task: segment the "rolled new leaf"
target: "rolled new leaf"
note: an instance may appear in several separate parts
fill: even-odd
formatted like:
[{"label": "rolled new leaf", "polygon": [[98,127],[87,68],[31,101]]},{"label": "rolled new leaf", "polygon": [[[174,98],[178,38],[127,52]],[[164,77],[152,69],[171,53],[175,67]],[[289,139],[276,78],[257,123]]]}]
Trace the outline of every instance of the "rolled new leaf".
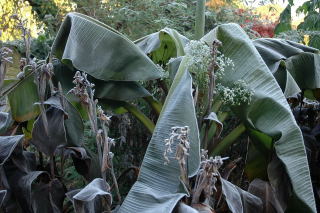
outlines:
[{"label": "rolled new leaf", "polygon": [[165,28],[158,32],[151,34],[139,39],[135,42],[141,49],[144,53],[148,54],[153,61],[158,64],[166,65],[171,58],[179,57],[184,55],[184,46],[190,41],[186,37],[178,33],[175,29]]}]

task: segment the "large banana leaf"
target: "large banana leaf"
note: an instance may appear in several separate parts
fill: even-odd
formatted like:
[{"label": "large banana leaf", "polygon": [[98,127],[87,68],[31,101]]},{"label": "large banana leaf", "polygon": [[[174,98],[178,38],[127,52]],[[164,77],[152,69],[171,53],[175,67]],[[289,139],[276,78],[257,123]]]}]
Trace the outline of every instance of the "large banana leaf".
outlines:
[{"label": "large banana leaf", "polygon": [[[294,56],[290,57],[286,62],[286,67],[287,69],[295,80],[299,87],[304,90],[309,90],[316,91],[320,89],[320,56],[319,54],[307,53],[301,53],[301,54]],[[319,95],[314,94],[314,96],[318,99],[320,98]]]},{"label": "large banana leaf", "polygon": [[[101,99],[108,99],[122,101],[127,101],[142,97],[152,96],[148,91],[137,82],[131,81],[105,81],[96,79],[89,76],[89,81],[95,85],[94,90],[95,88],[95,97]],[[75,74],[75,69],[70,68],[66,65],[61,63],[58,61],[54,61],[54,74],[55,72],[54,79],[55,83],[60,82],[65,93],[66,93],[75,86],[72,82]]]},{"label": "large banana leaf", "polygon": [[272,137],[274,141],[274,147],[277,155],[284,165],[290,179],[295,195],[298,197],[299,201],[300,212],[316,212],[315,202],[305,148],[301,132],[295,121],[285,97],[275,79],[252,42],[242,29],[237,24],[226,24],[216,28],[202,38],[210,45],[214,39],[219,39],[223,44],[221,50],[224,55],[232,59],[234,63],[234,70],[226,69],[225,74],[222,80],[223,83],[233,82],[241,79],[246,82],[248,86],[254,93],[250,105],[239,107],[233,110],[245,124],[248,127],[262,132]]},{"label": "large banana leaf", "polygon": [[256,48],[259,52],[264,61],[269,68],[272,73],[276,72],[280,64],[281,60],[285,60],[293,56],[298,55],[305,52],[313,53],[317,53],[320,51],[316,49],[311,47],[310,47],[291,41],[279,39],[265,38],[260,38],[262,39],[257,39],[253,41],[253,43]]},{"label": "large banana leaf", "polygon": [[290,41],[275,39],[268,39],[265,38],[252,41],[260,54],[272,73],[273,73],[282,89],[287,97],[295,95],[302,90],[314,91],[313,93],[307,97],[311,98],[320,98],[316,93],[320,87],[320,61],[319,50],[314,48]]},{"label": "large banana leaf", "polygon": [[169,137],[172,127],[177,126],[190,126],[190,131],[189,135],[190,143],[190,154],[188,158],[188,175],[193,176],[198,169],[200,161],[199,138],[196,118],[192,95],[192,79],[187,70],[185,58],[182,62],[171,87],[163,107],[151,140],[144,158],[141,168],[141,172],[136,183],[135,183],[122,205],[119,211],[124,213],[131,212],[171,212],[179,200],[184,196],[189,194],[184,188],[179,178],[180,174],[178,163],[173,159],[168,165],[164,165],[165,160],[163,156],[165,148],[164,140]]},{"label": "large banana leaf", "polygon": [[135,42],[141,49],[145,54],[149,54],[151,59],[156,63],[166,65],[168,61],[172,58],[178,57],[184,55],[184,46],[190,41],[186,37],[178,33],[175,29],[165,28],[158,32],[151,34],[139,39]]},{"label": "large banana leaf", "polygon": [[102,23],[87,16],[77,13],[69,13],[66,17],[60,28],[52,47],[52,53],[65,63],[71,64],[78,70],[86,72],[95,78],[106,81],[110,80],[121,81],[134,81],[155,79],[161,77],[161,73],[155,64],[131,41],[119,33]]}]

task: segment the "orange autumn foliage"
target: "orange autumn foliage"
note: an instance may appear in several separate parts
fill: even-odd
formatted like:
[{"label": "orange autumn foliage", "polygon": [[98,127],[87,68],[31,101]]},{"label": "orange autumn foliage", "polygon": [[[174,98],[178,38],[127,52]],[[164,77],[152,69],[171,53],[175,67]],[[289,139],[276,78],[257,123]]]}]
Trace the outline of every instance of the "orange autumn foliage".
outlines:
[{"label": "orange autumn foliage", "polygon": [[227,3],[223,0],[211,0],[207,2],[206,5],[207,6],[216,9],[214,8],[218,8],[226,5]]}]

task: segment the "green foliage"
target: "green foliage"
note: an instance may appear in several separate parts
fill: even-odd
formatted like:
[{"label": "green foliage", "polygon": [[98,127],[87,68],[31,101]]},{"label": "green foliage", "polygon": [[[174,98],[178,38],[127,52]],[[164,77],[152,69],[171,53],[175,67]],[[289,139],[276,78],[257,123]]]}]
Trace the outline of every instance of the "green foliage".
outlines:
[{"label": "green foliage", "polygon": [[130,1],[124,0],[109,0],[104,3],[95,1],[94,7],[89,1],[75,1],[77,4],[77,11],[78,11],[91,16],[110,26],[134,40],[157,31],[166,27],[175,29],[179,32],[188,37],[192,37],[193,31],[195,12],[195,2],[186,0],[178,0],[174,1],[162,0],[151,1],[145,0],[134,0]]},{"label": "green foliage", "polygon": [[304,32],[304,35],[309,35],[309,41],[308,45],[320,49],[320,39],[319,35],[320,25],[319,26],[320,20],[320,14],[318,10],[320,7],[320,3],[315,0],[307,0],[297,9],[297,13],[304,13],[305,16],[304,21],[299,24],[297,28],[298,32],[290,32],[291,28],[291,7],[294,3],[290,1],[286,8],[281,14],[280,18],[280,22],[275,29],[275,33],[282,37],[287,35],[290,36],[295,36],[294,40],[300,42],[304,42],[304,39],[296,39],[299,33],[301,38],[301,32]]},{"label": "green foliage", "polygon": [[289,3],[286,8],[284,10],[280,15],[280,21],[278,25],[276,26],[275,30],[275,34],[278,34],[282,32],[288,31],[292,29],[291,24],[291,6]]}]

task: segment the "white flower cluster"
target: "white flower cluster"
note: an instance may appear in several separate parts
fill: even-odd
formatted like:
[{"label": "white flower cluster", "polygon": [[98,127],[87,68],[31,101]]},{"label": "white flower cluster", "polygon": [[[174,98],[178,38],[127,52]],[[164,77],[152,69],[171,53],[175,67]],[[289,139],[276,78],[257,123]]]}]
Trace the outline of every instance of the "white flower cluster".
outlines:
[{"label": "white flower cluster", "polygon": [[217,80],[223,79],[222,78],[224,74],[225,70],[226,67],[230,67],[233,71],[234,69],[234,65],[233,61],[229,58],[220,53],[217,57],[216,60],[216,62],[219,68],[215,73],[216,77],[216,81]]},{"label": "white flower cluster", "polygon": [[[190,58],[188,59],[188,68],[190,72],[195,73],[196,77],[196,82],[200,87],[202,86],[207,87],[208,83],[208,76],[207,74],[213,60],[212,55],[212,51],[210,47],[203,41],[192,40],[186,45],[185,49],[186,57]],[[234,65],[233,61],[229,58],[223,55],[223,54],[219,52],[215,63],[218,68],[215,72],[216,80],[220,80],[223,76],[226,67],[230,67],[233,71]]]},{"label": "white flower cluster", "polygon": [[201,41],[192,40],[186,45],[185,50],[186,56],[189,57],[189,64],[188,62],[189,71],[195,73],[203,72],[207,72],[210,64],[212,60],[211,55],[211,50],[210,48],[205,42]]},{"label": "white flower cluster", "polygon": [[248,89],[248,85],[242,80],[239,80],[233,84],[231,88],[227,86],[224,86],[220,84],[217,84],[217,91],[220,96],[225,104],[233,106],[238,106],[242,104],[249,104],[251,100],[253,94],[252,90]]}]

